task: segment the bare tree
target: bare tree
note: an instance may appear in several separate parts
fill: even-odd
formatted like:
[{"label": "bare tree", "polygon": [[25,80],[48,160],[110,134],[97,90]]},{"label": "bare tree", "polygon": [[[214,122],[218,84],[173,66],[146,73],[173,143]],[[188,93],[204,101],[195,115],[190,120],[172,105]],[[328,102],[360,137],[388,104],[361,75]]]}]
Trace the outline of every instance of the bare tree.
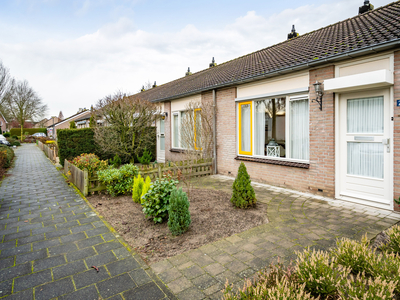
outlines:
[{"label": "bare tree", "polygon": [[12,79],[10,74],[9,69],[4,66],[0,60],[0,105],[2,104],[4,100],[4,96],[6,95],[10,88]]},{"label": "bare tree", "polygon": [[102,115],[107,127],[99,126],[95,127],[95,139],[103,152],[113,155],[118,154],[124,162],[131,161],[142,152],[145,147],[153,142],[156,136],[149,134],[149,129],[160,115],[160,111],[159,106],[155,104],[137,97],[127,96],[118,91],[116,94],[108,96],[98,101],[96,109],[98,114]]},{"label": "bare tree", "polygon": [[[184,116],[181,121],[180,128],[180,139],[182,148],[184,148],[185,168],[182,168],[180,177],[186,186],[189,194],[194,182],[194,178],[192,178],[192,170],[193,166],[199,163],[213,158],[213,121],[215,113],[214,107],[212,101],[192,101],[186,105]],[[184,171],[185,169],[189,171]]]},{"label": "bare tree", "polygon": [[4,97],[4,103],[9,115],[14,119],[20,123],[21,129],[21,138],[23,135],[23,131],[24,125],[26,120],[33,120],[42,118],[46,114],[47,110],[47,105],[43,103],[41,98],[37,94],[29,85],[27,81],[18,81],[12,80],[11,87]]}]

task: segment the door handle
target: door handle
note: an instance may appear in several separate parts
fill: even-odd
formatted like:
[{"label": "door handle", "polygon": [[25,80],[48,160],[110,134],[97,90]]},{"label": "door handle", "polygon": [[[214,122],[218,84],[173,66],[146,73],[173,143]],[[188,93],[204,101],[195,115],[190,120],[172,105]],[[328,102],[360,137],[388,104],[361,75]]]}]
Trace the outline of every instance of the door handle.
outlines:
[{"label": "door handle", "polygon": [[387,153],[390,153],[390,140],[389,138],[386,138],[382,139],[382,144],[385,145],[386,145],[387,151]]}]

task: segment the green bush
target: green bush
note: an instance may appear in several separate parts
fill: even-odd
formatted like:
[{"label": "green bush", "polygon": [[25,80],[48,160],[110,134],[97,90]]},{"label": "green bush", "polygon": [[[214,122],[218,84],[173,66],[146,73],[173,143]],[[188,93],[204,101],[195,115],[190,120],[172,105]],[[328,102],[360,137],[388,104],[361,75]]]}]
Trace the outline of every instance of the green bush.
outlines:
[{"label": "green bush", "polygon": [[76,157],[70,162],[77,167],[82,170],[87,169],[89,177],[91,177],[95,175],[97,171],[106,169],[108,165],[107,166],[107,161],[101,160],[100,160],[98,156],[94,154],[88,154],[84,153],[79,156]]},{"label": "green bush", "polygon": [[2,135],[7,138],[8,137],[10,137],[10,133],[8,132],[6,132]]},{"label": "green bush", "polygon": [[19,139],[17,135],[12,135],[11,137],[14,139],[18,140]]},{"label": "green bush", "polygon": [[5,145],[0,145],[0,151],[6,151],[6,160],[4,164],[4,167],[7,168],[11,166],[12,161],[14,157],[14,151],[9,147]]},{"label": "green bush", "polygon": [[85,128],[81,129],[58,129],[57,132],[58,146],[59,150],[58,152],[61,164],[64,165],[64,159],[70,160],[84,153],[93,153],[100,157],[103,161],[105,158],[99,149],[97,145],[94,140],[94,133],[93,128]]},{"label": "green bush", "polygon": [[343,278],[338,285],[338,293],[342,300],[343,299],[393,299],[394,294],[394,290],[396,286],[396,282],[383,280],[379,277],[374,278],[366,277],[364,272],[356,274],[358,276],[350,275],[346,278]]},{"label": "green bush", "polygon": [[382,245],[381,248],[383,251],[388,252],[400,253],[400,226],[396,225],[387,230],[386,233],[388,235],[389,239],[387,243]]},{"label": "green bush", "polygon": [[371,275],[376,278],[379,277],[383,280],[396,282],[395,292],[400,295],[400,255],[396,253],[391,253],[389,254],[375,254],[375,256],[371,258],[372,273]]},{"label": "green bush", "polygon": [[12,146],[21,146],[21,143],[18,141],[14,141],[12,144]]},{"label": "green bush", "polygon": [[150,188],[151,184],[151,180],[149,176],[147,176],[144,183],[142,190],[141,199],[141,203],[145,202],[144,201],[144,197],[143,197],[147,192]]},{"label": "green bush", "polygon": [[110,160],[110,164],[112,164],[115,168],[119,168],[122,163],[121,160],[120,156],[117,153],[112,160],[111,158]]},{"label": "green bush", "polygon": [[69,124],[69,129],[77,129],[77,127],[75,121],[70,121]]},{"label": "green bush", "polygon": [[317,251],[308,249],[302,252],[297,252],[298,257],[296,261],[296,269],[295,269],[299,284],[305,284],[306,289],[314,295],[322,295],[323,297],[334,296],[337,292],[337,283],[341,278],[345,278],[350,272],[350,268],[346,268],[336,264],[335,257],[331,257],[331,255],[324,251]]},{"label": "green bush", "polygon": [[[23,131],[24,135],[33,135],[34,133],[41,132],[47,134],[47,128],[23,128]],[[13,136],[13,135],[18,136],[21,134],[21,129],[19,128],[13,128],[11,129],[10,130],[10,135]]]},{"label": "green bush", "polygon": [[150,188],[147,192],[143,197],[143,201],[142,205],[143,207],[143,211],[146,217],[151,217],[155,223],[160,223],[167,218],[168,214],[168,210],[170,197],[172,191],[176,188],[176,184],[179,182],[169,177],[165,177],[157,180],[151,184]]},{"label": "green bush", "polygon": [[134,177],[138,175],[138,169],[135,165],[131,164],[127,164],[120,167],[119,169],[111,168],[97,172],[98,177],[99,181],[106,185],[107,192],[113,196],[116,196],[120,194],[126,194],[132,191],[134,179]]},{"label": "green bush", "polygon": [[141,203],[141,199],[142,191],[144,184],[144,180],[141,176],[140,174],[136,177],[135,177],[132,190],[132,197],[133,201],[137,203]]},{"label": "green bush", "polygon": [[182,191],[182,188],[178,189],[175,189],[171,192],[170,201],[168,212],[168,225],[169,229],[173,235],[179,235],[187,231],[191,223],[191,219],[189,209],[190,204],[189,203],[188,198],[186,193]]},{"label": "green bush", "polygon": [[140,157],[138,157],[138,161],[142,164],[147,165],[152,161],[152,155],[150,151],[149,151],[145,148],[142,156]]},{"label": "green bush", "polygon": [[346,267],[350,267],[351,271],[355,274],[363,272],[370,276],[372,269],[371,262],[376,253],[368,247],[368,240],[366,236],[364,236],[361,243],[348,239],[344,238],[336,241],[337,247],[332,250],[331,254],[336,258],[338,263]]},{"label": "green bush", "polygon": [[256,199],[254,190],[251,184],[250,176],[248,175],[246,167],[244,163],[242,162],[239,167],[238,173],[235,180],[233,184],[233,193],[231,198],[231,202],[238,208],[245,208],[256,205]]}]

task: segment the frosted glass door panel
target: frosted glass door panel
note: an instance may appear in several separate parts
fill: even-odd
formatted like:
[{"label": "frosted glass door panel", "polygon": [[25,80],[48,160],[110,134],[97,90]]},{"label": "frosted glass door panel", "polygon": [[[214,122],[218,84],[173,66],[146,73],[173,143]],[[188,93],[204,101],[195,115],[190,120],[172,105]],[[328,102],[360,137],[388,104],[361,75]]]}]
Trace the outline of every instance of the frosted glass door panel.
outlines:
[{"label": "frosted glass door panel", "polygon": [[310,159],[309,158],[309,110],[308,99],[303,100],[290,101],[290,138],[291,158],[306,160]]},{"label": "frosted glass door panel", "polygon": [[244,152],[251,152],[251,108],[250,104],[242,104],[241,107],[241,150]]},{"label": "frosted glass door panel", "polygon": [[165,128],[165,121],[161,119],[160,122],[160,149],[161,151],[165,150],[165,134],[164,136]]},{"label": "frosted glass door panel", "polygon": [[384,146],[380,143],[366,143],[348,142],[347,147],[347,171],[348,175],[353,175],[383,179],[384,177]]},{"label": "frosted glass door panel", "polygon": [[383,133],[384,129],[384,102],[383,97],[372,97],[370,98],[348,99],[347,104],[347,133]]}]

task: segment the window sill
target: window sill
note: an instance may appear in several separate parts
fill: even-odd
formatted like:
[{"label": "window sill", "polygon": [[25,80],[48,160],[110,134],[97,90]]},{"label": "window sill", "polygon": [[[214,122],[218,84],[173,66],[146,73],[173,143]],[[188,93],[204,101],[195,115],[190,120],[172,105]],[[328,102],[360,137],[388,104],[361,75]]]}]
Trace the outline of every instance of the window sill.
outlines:
[{"label": "window sill", "polygon": [[183,149],[176,148],[172,148],[168,151],[176,153],[184,153],[185,150]]},{"label": "window sill", "polygon": [[235,158],[236,160],[245,161],[256,162],[261,163],[279,165],[293,167],[308,169],[309,169],[310,164],[308,163],[303,163],[287,161],[270,159],[260,158],[250,157],[238,156]]}]

